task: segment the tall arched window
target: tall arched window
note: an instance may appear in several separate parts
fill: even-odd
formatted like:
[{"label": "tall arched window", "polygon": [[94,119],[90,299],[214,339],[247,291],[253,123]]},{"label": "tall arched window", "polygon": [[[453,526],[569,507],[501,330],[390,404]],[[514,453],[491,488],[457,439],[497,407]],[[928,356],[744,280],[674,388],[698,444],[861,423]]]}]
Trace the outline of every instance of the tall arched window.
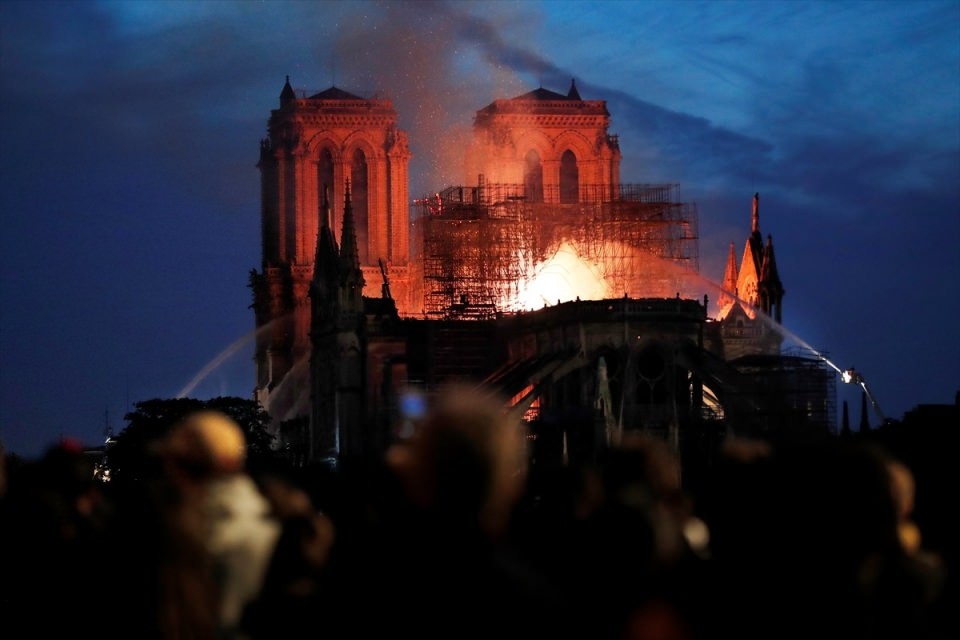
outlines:
[{"label": "tall arched window", "polygon": [[351,172],[351,198],[357,238],[359,259],[361,264],[368,264],[368,167],[365,155],[362,150],[358,149],[353,153]]},{"label": "tall arched window", "polygon": [[527,153],[525,157],[524,174],[524,182],[525,194],[527,201],[534,202],[543,202],[543,175],[541,161],[539,155],[535,150],[531,149]]},{"label": "tall arched window", "polygon": [[[334,170],[332,154],[328,149],[323,149],[320,153],[318,164],[318,191],[319,205],[318,210],[323,207],[324,197],[324,189],[326,188],[330,204],[331,211],[334,210],[333,192],[334,182]],[[334,222],[332,218],[328,223],[333,226]]]},{"label": "tall arched window", "polygon": [[576,158],[572,151],[566,150],[561,157],[559,183],[559,191],[560,203],[564,204],[569,203],[575,203],[579,201],[579,176],[577,162]]}]

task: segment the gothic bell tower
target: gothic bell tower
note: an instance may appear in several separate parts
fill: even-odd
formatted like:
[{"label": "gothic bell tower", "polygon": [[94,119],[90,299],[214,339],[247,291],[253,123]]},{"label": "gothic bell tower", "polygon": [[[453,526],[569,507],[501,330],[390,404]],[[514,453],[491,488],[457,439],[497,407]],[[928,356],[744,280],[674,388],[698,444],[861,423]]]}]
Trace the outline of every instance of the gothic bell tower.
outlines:
[{"label": "gothic bell tower", "polygon": [[751,219],[751,231],[746,240],[742,261],[738,270],[736,263],[735,246],[731,244],[721,292],[717,320],[721,321],[724,350],[728,359],[755,353],[776,354],[780,352],[782,337],[763,317],[758,317],[758,310],[777,323],[782,323],[782,302],[784,290],[776,264],[772,236],[768,234],[765,245],[760,229],[759,193],[755,193],[752,200]]},{"label": "gothic bell tower", "polygon": [[516,184],[523,186],[528,201],[566,204],[576,203],[589,197],[584,189],[600,189],[603,193],[589,195],[606,199],[617,193],[621,155],[617,136],[607,133],[611,119],[604,100],[582,100],[573,80],[567,95],[541,88],[510,99],[499,99],[475,113],[474,138],[467,159],[468,177],[481,176],[486,183]]},{"label": "gothic bell tower", "polygon": [[414,310],[410,298],[408,164],[410,157],[406,133],[398,128],[396,112],[388,99],[366,99],[335,87],[311,95],[293,90],[288,77],[279,96],[280,107],[271,111],[267,137],[260,143],[262,269],[251,273],[257,331],[256,358],[257,378],[256,397],[278,422],[309,415],[309,367],[311,312],[309,293],[315,265],[317,242],[321,230],[326,186],[331,207],[327,224],[332,234],[343,227],[347,183],[351,189],[353,228],[356,238],[357,258],[366,289],[361,293],[378,296],[384,268],[389,271],[390,286],[400,314]]}]

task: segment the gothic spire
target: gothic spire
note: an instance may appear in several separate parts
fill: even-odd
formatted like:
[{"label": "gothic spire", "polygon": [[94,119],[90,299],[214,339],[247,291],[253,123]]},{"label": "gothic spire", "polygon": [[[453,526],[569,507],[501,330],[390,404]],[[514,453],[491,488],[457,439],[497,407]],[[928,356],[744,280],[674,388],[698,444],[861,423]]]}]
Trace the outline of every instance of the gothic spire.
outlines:
[{"label": "gothic spire", "polygon": [[319,211],[319,217],[320,223],[318,231],[314,263],[314,272],[311,288],[315,291],[326,291],[338,281],[339,265],[339,251],[330,226],[330,206],[327,185],[324,185],[323,199]]},{"label": "gothic spire", "polygon": [[[737,278],[737,294],[740,299],[753,306],[760,304],[760,295],[759,286],[761,266],[762,265],[763,239],[759,229],[759,194],[755,193],[753,198],[751,228],[751,232],[748,236]],[[753,318],[753,311],[748,311],[749,315]]]},{"label": "gothic spire", "polygon": [[759,225],[759,193],[754,193],[752,204],[751,225],[751,233],[749,238],[749,242],[753,251],[753,256],[756,262],[756,267],[759,273],[760,267],[760,261],[763,249],[763,239]]},{"label": "gothic spire", "polygon": [[340,309],[348,313],[357,314],[363,312],[363,305],[362,294],[365,281],[360,265],[356,232],[352,208],[350,185],[348,180],[346,184],[341,241],[340,264],[340,292],[342,304]]},{"label": "gothic spire", "polygon": [[340,252],[333,234],[331,223],[332,212],[329,197],[329,185],[323,184],[323,198],[320,211],[320,227],[318,233],[318,238],[323,242],[318,242],[318,252],[322,249],[327,255],[327,259],[331,256],[339,257]]},{"label": "gothic spire", "polygon": [[731,241],[727,263],[718,302],[719,308],[718,319],[721,319],[727,315],[729,308],[736,302],[738,279],[737,261],[735,251],[735,244]]},{"label": "gothic spire", "polygon": [[290,101],[294,100],[296,96],[294,90],[290,84],[289,75],[287,75],[286,80],[284,86],[280,95],[280,99],[281,105],[285,104]]},{"label": "gothic spire", "polygon": [[329,191],[328,185],[324,183],[323,186],[323,199],[321,203],[320,219],[321,229],[325,228],[330,229],[330,214]]},{"label": "gothic spire", "polygon": [[772,315],[777,322],[781,322],[781,307],[784,290],[778,274],[772,240],[772,236],[768,234],[767,241],[763,251],[758,286],[760,300],[763,311],[769,315]]},{"label": "gothic spire", "polygon": [[738,272],[736,290],[738,298],[753,306],[757,305],[759,301],[758,295],[759,273],[761,260],[762,242],[759,247],[755,247],[752,236],[745,243],[744,252]]},{"label": "gothic spire", "polygon": [[729,251],[728,258],[723,281],[723,289],[729,293],[736,294],[737,280],[738,272],[735,251],[735,243],[731,241]]},{"label": "gothic spire", "polygon": [[767,283],[774,286],[779,289],[783,288],[778,274],[772,241],[772,237],[769,233],[767,236],[767,242],[763,250],[760,277],[761,283]]},{"label": "gothic spire", "polygon": [[576,100],[582,100],[582,99],[576,87],[574,77],[571,80],[571,86],[568,93],[567,97]]},{"label": "gothic spire", "polygon": [[342,228],[341,237],[341,253],[340,251],[341,264],[344,269],[359,271],[360,268],[358,246],[352,208],[350,185],[348,180],[346,185]]}]

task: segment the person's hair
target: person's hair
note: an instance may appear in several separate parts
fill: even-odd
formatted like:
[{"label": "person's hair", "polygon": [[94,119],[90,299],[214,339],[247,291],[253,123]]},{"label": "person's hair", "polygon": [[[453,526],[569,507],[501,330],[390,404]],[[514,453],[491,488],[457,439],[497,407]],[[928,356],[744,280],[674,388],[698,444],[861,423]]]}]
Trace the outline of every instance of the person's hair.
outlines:
[{"label": "person's hair", "polygon": [[163,453],[185,469],[196,475],[210,475],[242,471],[246,457],[246,439],[242,429],[232,418],[220,412],[211,410],[203,410],[189,415],[176,424],[168,435],[162,448]]},{"label": "person's hair", "polygon": [[501,402],[470,389],[451,389],[430,408],[413,438],[392,451],[390,458],[392,465],[404,478],[416,501],[449,518],[475,521],[492,533],[502,529],[525,484],[527,459],[525,447],[525,430],[521,421],[509,418]]}]

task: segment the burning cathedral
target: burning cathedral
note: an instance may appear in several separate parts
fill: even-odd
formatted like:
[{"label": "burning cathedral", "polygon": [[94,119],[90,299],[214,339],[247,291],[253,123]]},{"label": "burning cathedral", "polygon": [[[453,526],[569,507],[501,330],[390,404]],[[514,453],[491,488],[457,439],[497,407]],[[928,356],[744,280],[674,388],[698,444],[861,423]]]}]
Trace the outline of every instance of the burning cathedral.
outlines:
[{"label": "burning cathedral", "polygon": [[677,184],[621,184],[619,138],[609,132],[610,116],[604,100],[583,100],[574,82],[565,94],[541,88],[510,99],[497,99],[475,113],[472,145],[464,151],[464,164],[473,184],[449,186],[412,201],[408,193],[409,145],[390,100],[364,98],[335,87],[313,94],[295,91],[287,79],[260,146],[262,265],[250,274],[256,322],[256,397],[272,415],[285,448],[301,463],[381,453],[416,416],[417,402],[464,384],[481,384],[504,399],[505,409],[528,423],[536,455],[544,459],[589,457],[630,430],[645,430],[664,438],[679,452],[735,431],[755,434],[788,427],[835,429],[835,381],[820,360],[784,352],[779,326],[784,289],[777,270],[772,238],[760,233],[759,194],[753,196],[749,231],[739,265],[732,242],[722,288],[713,292],[699,275],[697,206],[681,200]]}]

